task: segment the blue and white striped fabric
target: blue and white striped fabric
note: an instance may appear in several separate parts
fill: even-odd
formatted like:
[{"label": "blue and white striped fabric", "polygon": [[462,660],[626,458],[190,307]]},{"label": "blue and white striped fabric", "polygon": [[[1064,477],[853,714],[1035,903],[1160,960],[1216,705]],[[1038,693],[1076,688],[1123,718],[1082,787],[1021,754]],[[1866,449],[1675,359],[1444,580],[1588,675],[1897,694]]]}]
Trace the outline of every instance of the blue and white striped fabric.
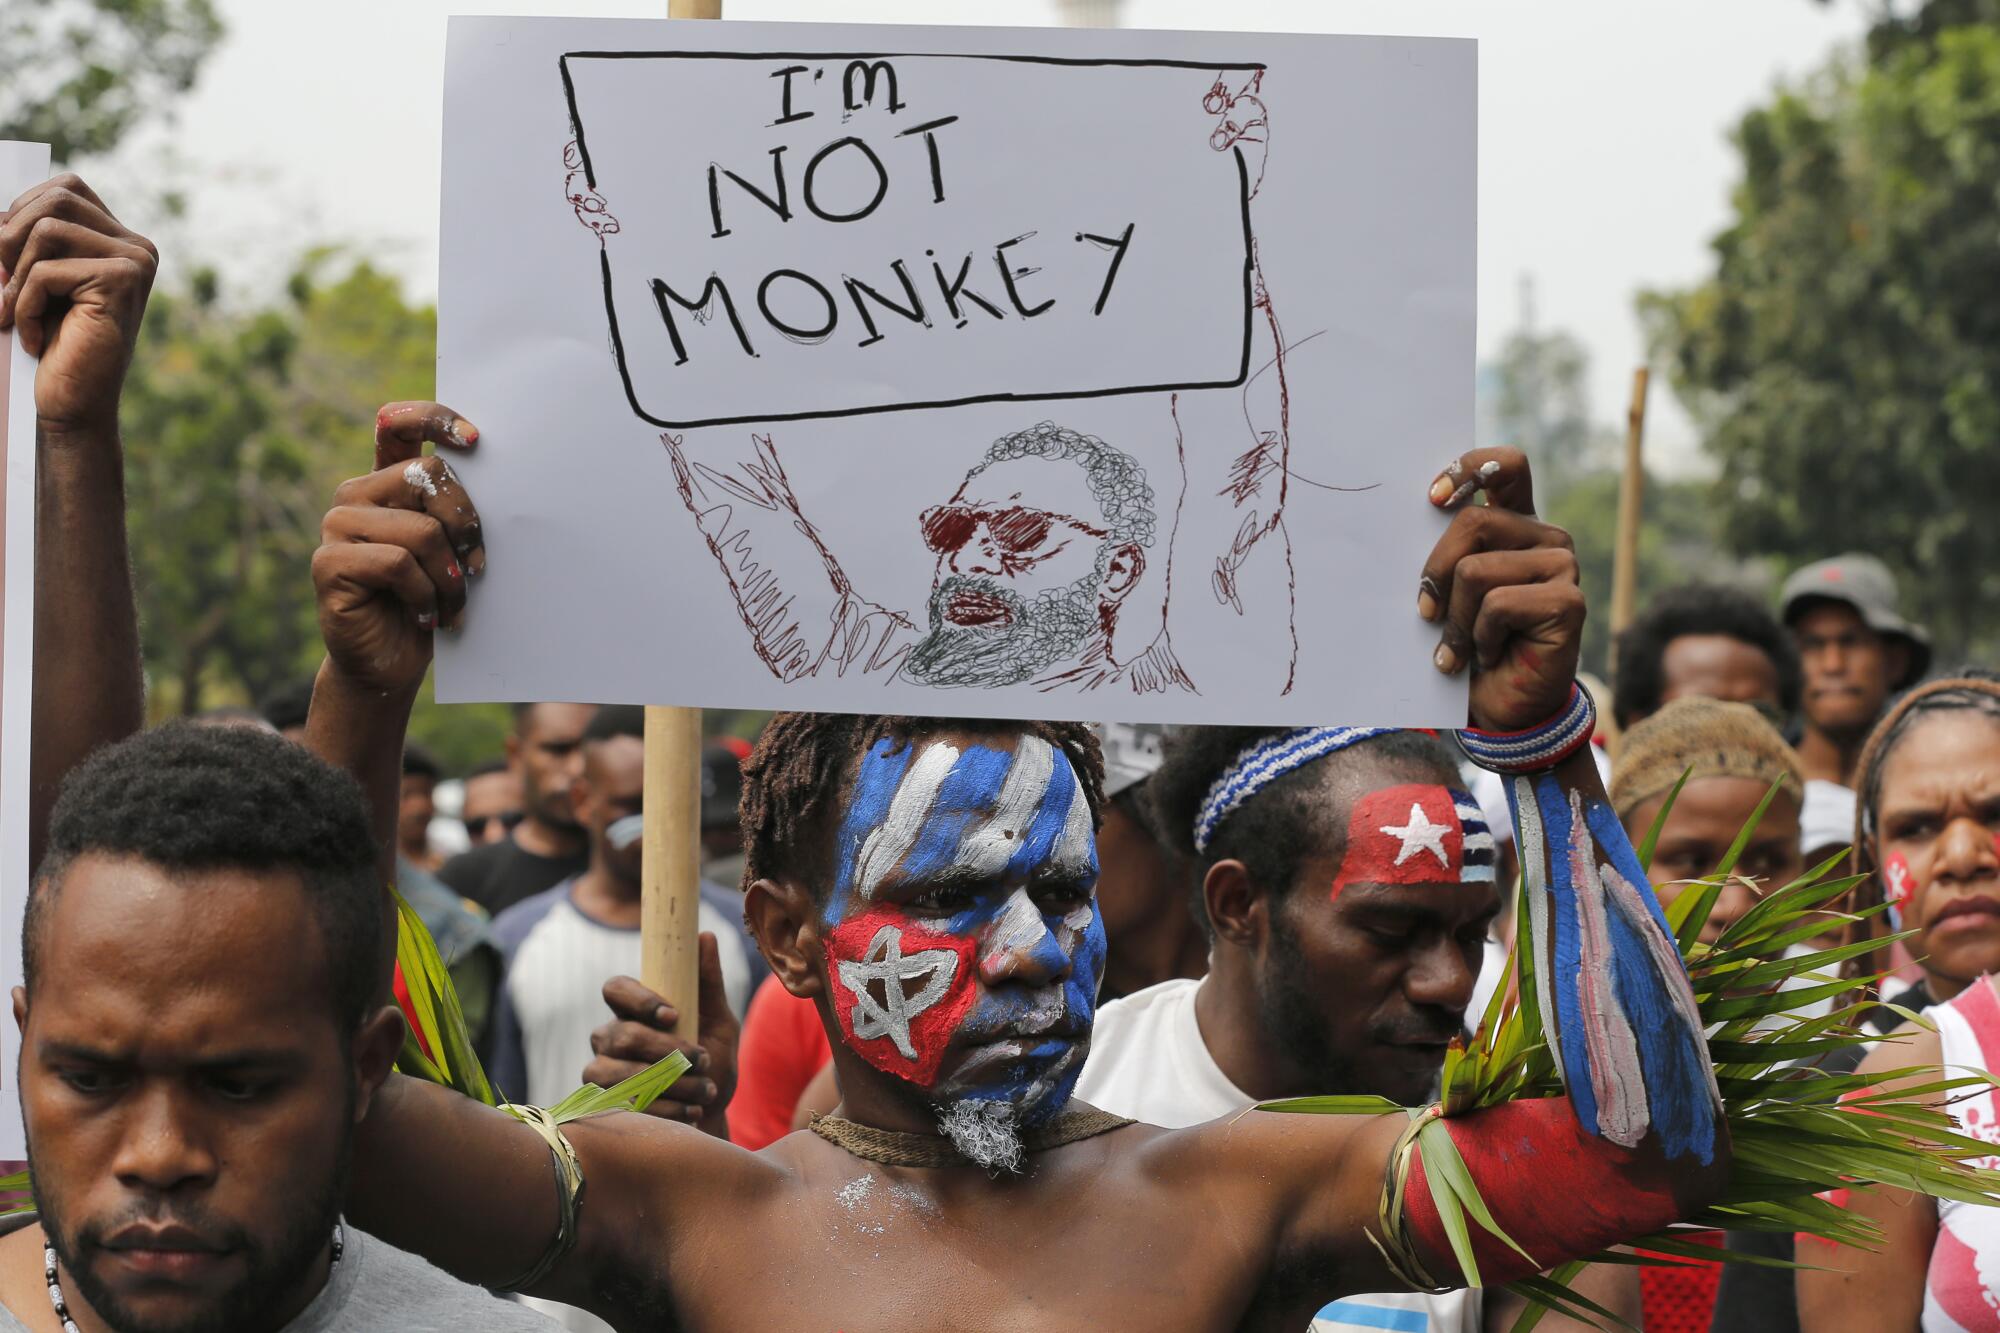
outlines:
[{"label": "blue and white striped fabric", "polygon": [[1455,809],[1462,826],[1462,862],[1461,881],[1468,883],[1491,883],[1497,880],[1497,852],[1496,843],[1478,800],[1468,792],[1453,788],[1452,795]]},{"label": "blue and white striped fabric", "polygon": [[1211,786],[1198,813],[1192,839],[1197,852],[1205,852],[1223,818],[1267,785],[1299,767],[1373,737],[1387,734],[1398,729],[1381,727],[1304,727],[1277,734],[1246,748]]},{"label": "blue and white striped fabric", "polygon": [[1374,1294],[1345,1298],[1322,1307],[1309,1326],[1309,1333],[1479,1333],[1480,1320],[1478,1302],[1470,1300],[1464,1291],[1440,1296],[1430,1296],[1416,1293]]}]

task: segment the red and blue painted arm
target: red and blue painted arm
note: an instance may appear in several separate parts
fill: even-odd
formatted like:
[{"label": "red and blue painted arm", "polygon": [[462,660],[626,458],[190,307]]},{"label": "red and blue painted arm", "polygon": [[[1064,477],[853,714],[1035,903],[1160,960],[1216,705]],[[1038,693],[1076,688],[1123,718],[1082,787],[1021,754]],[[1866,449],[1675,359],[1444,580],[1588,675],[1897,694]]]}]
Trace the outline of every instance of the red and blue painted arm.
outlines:
[{"label": "red and blue painted arm", "polygon": [[[1534,1264],[1475,1225],[1475,1256],[1485,1283],[1512,1280],[1656,1230],[1698,1209],[1727,1168],[1726,1124],[1691,984],[1657,898],[1606,798],[1590,755],[1579,752],[1551,771],[1507,777],[1522,865],[1536,986],[1544,1036],[1565,1084],[1567,1099],[1506,1104],[1445,1122],[1500,1228],[1534,1257]],[[1422,1179],[1419,1150],[1404,1201],[1409,1232],[1447,1269],[1452,1252]]]}]

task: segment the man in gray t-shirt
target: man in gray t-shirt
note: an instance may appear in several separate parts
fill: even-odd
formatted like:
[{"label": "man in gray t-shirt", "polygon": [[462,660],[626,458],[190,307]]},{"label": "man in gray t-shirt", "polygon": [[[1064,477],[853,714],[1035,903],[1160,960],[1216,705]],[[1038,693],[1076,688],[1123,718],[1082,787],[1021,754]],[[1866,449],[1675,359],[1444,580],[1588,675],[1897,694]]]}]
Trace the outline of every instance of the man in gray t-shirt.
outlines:
[{"label": "man in gray t-shirt", "polygon": [[543,1317],[459,1282],[414,1256],[338,1223],[353,1135],[402,1043],[402,1017],[387,1004],[386,913],[369,813],[355,784],[304,749],[262,732],[169,725],[100,751],[73,773],[51,818],[48,843],[23,926],[25,986],[14,995],[21,1035],[20,1098],[39,1215],[0,1239],[0,1330],[53,1327],[62,1318],[86,1333],[212,1328],[258,1333],[393,1329],[548,1330]]},{"label": "man in gray t-shirt", "polygon": [[[459,1281],[419,1257],[351,1228],[343,1228],[343,1253],[316,1296],[277,1333],[372,1333],[394,1329],[398,1333],[437,1333],[444,1330],[479,1330],[483,1333],[552,1333],[559,1327],[540,1314]],[[24,1333],[35,1325],[0,1306],[0,1333]],[[24,1239],[40,1244],[40,1226],[28,1225]],[[33,1214],[10,1220],[16,1228],[36,1220]],[[20,1244],[10,1236],[7,1245]]]}]

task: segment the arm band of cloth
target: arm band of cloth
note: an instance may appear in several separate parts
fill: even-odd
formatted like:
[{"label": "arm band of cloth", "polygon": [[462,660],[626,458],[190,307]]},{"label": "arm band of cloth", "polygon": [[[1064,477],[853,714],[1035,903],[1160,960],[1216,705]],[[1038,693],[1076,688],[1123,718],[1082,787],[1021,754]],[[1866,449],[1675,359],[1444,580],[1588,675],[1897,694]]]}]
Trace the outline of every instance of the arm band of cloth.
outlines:
[{"label": "arm band of cloth", "polygon": [[1515,732],[1487,732],[1466,727],[1457,733],[1460,747],[1475,765],[1493,772],[1512,775],[1537,773],[1551,769],[1589,743],[1596,726],[1596,711],[1589,693],[1573,683],[1569,702],[1548,720],[1532,728]]}]

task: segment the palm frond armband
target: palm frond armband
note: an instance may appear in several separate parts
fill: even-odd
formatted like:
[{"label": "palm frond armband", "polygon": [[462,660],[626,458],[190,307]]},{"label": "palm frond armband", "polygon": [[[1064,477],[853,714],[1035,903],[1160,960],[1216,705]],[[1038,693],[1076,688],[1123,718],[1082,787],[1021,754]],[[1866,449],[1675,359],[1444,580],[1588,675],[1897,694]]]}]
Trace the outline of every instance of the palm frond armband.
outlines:
[{"label": "palm frond armband", "polygon": [[550,1150],[557,1189],[558,1217],[556,1232],[547,1248],[535,1264],[520,1277],[501,1286],[503,1291],[523,1291],[541,1282],[576,1244],[581,1203],[585,1182],[579,1158],[552,1112],[536,1106],[505,1104],[499,1108],[534,1129],[546,1142]]},{"label": "palm frond armband", "polygon": [[1479,767],[1502,774],[1534,774],[1551,769],[1590,742],[1596,723],[1596,712],[1590,694],[1574,683],[1569,702],[1553,716],[1535,727],[1513,732],[1488,732],[1466,727],[1457,733],[1460,746],[1469,759]]},{"label": "palm frond armband", "polygon": [[1455,1288],[1439,1282],[1429,1271],[1409,1237],[1405,1207],[1407,1190],[1418,1138],[1426,1125],[1442,1116],[1443,1106],[1434,1104],[1419,1111],[1409,1111],[1410,1123],[1400,1136],[1388,1160],[1378,1210],[1380,1237],[1367,1232],[1395,1278],[1413,1290],[1443,1295]]}]

